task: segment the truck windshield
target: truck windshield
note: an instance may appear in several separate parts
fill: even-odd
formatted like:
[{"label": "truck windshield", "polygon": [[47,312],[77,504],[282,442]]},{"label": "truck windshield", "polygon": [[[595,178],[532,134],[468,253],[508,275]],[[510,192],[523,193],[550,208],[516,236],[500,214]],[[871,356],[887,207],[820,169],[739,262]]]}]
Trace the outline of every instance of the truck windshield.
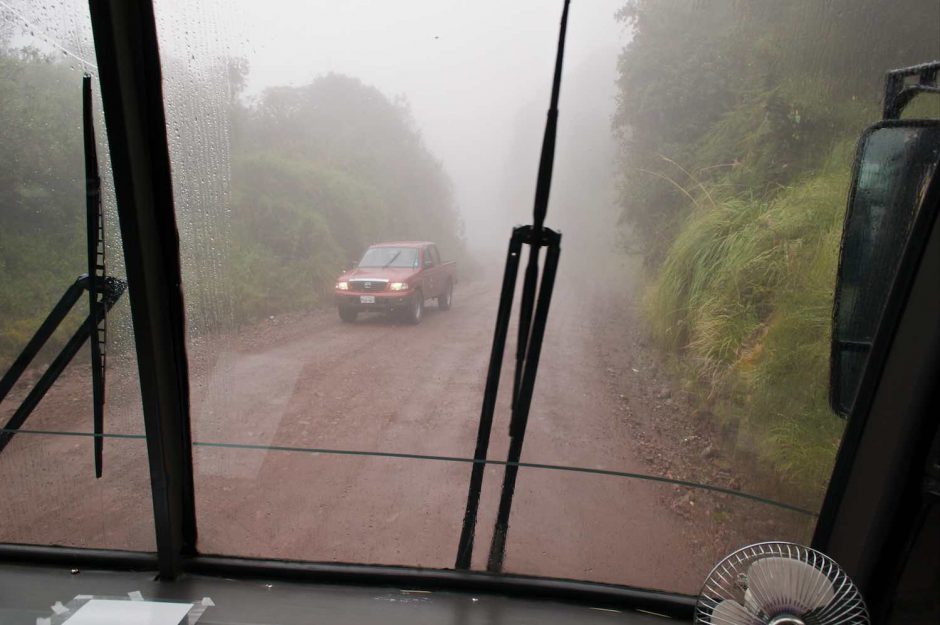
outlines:
[{"label": "truck windshield", "polygon": [[[520,463],[508,462],[520,296],[515,299],[486,458],[476,458],[484,397],[510,237],[517,224],[530,223],[558,37],[562,0],[405,0],[378,3],[323,0],[154,0],[184,298],[196,551],[201,554],[319,562],[345,562],[544,576],[697,594],[711,566],[735,546],[767,540],[810,542],[846,424],[827,407],[827,388],[833,291],[855,141],[880,116],[884,71],[940,57],[938,0],[809,0],[599,0],[572,2],[561,84],[554,174],[545,226],[561,234],[559,262]],[[147,229],[119,222],[98,78],[99,69],[87,0],[0,0],[0,375],[9,368],[75,277],[87,271],[81,76],[92,77],[109,275],[126,279],[121,233]],[[83,318],[69,318],[0,406],[0,542],[152,551],[155,544],[146,412],[154,402],[141,397],[132,313],[134,281],[108,317],[104,431],[95,431],[88,357],[79,353],[24,423],[13,419],[18,406]],[[507,465],[519,469],[508,527],[495,532]],[[446,262],[416,274],[377,268],[418,268],[419,247],[432,245]],[[465,544],[468,501],[475,488],[480,499],[473,544]],[[93,440],[104,440],[104,476],[96,480]],[[361,254],[362,277],[352,285],[345,270]],[[496,533],[504,539],[504,558],[489,562]],[[909,112],[935,117],[936,100]]]},{"label": "truck windshield", "polygon": [[382,268],[386,267],[399,268],[412,268],[417,267],[418,259],[417,249],[405,247],[372,247],[367,250],[358,264],[359,268]]}]

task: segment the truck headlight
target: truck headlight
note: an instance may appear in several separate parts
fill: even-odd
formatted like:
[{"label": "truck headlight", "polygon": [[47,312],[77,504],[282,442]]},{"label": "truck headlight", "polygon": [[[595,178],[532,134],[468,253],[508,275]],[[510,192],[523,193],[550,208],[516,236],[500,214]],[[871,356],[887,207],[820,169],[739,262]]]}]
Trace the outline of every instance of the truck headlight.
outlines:
[{"label": "truck headlight", "polygon": [[346,281],[336,282],[335,288],[338,290],[348,290],[348,284]]},{"label": "truck headlight", "polygon": [[408,283],[402,282],[394,282],[389,284],[389,291],[402,291],[410,289]]}]

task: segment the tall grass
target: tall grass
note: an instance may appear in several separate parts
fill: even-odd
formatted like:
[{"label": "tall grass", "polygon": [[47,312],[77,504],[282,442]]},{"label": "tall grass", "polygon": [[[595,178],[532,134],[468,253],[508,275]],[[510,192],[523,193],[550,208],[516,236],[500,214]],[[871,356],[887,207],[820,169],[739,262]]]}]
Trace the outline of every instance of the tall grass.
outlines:
[{"label": "tall grass", "polygon": [[712,189],[712,202],[702,202],[689,216],[669,250],[664,263],[645,296],[645,305],[651,332],[660,344],[678,354],[681,369],[698,383],[716,414],[736,425],[740,440],[751,441],[757,455],[775,469],[780,477],[814,493],[821,493],[828,479],[843,423],[830,412],[827,404],[829,339],[832,299],[850,165],[850,144],[840,144],[818,170],[781,189],[768,201],[745,195],[722,194],[720,185]]}]

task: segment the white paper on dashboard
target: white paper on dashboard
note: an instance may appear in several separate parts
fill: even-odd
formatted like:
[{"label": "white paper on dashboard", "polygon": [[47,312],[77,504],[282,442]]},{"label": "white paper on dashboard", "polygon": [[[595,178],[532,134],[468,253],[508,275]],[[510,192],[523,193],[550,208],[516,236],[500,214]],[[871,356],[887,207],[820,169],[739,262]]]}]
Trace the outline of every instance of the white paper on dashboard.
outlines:
[{"label": "white paper on dashboard", "polygon": [[179,625],[192,608],[193,603],[174,603],[143,601],[114,600],[92,599],[76,610],[75,614],[66,620],[64,625]]}]

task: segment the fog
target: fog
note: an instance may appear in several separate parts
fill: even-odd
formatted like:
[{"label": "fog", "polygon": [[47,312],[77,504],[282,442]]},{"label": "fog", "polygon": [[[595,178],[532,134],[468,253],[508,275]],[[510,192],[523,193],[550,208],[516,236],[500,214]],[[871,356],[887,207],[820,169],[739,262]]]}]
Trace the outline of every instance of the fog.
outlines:
[{"label": "fog", "polygon": [[[361,0],[154,0],[174,199],[178,235],[187,345],[172,356],[187,373],[199,552],[246,557],[440,568],[453,566],[477,424],[500,290],[498,270],[513,224],[529,223],[563,0],[365,2]],[[940,57],[938,0],[789,0],[782,2],[655,0],[574,0],[571,7],[553,184],[546,224],[564,235],[509,535],[508,572],[693,593],[720,556],[739,545],[778,539],[809,542],[829,482],[845,424],[828,407],[833,296],[854,147],[865,126],[881,119],[885,71]],[[97,71],[87,0],[0,0],[0,268],[0,372],[16,359],[68,285],[87,268],[82,81]],[[131,300],[139,287],[132,284],[108,316],[107,469],[99,481],[91,468],[91,388],[85,356],[75,359],[1,457],[0,542],[155,551]],[[372,242],[416,238],[434,240],[451,264],[404,278],[352,277],[351,266]],[[109,149],[101,85],[92,81],[110,276],[126,278]],[[503,458],[511,406],[512,332],[487,458]],[[495,520],[500,466],[486,473],[479,528]],[[936,101],[914,101],[907,115],[937,118]],[[486,534],[478,533],[474,566],[484,566]],[[47,362],[67,340],[63,331],[49,339]],[[614,18],[624,7],[630,33]],[[72,312],[78,329],[85,301]],[[0,406],[4,423],[15,402]]]},{"label": "fog", "polygon": [[[172,17],[173,30],[161,39],[164,56],[186,56],[221,44],[231,56],[244,58],[249,66],[245,96],[256,97],[272,86],[300,86],[331,72],[352,76],[407,104],[430,151],[440,159],[453,184],[469,247],[483,252],[504,248],[511,224],[529,221],[541,138],[548,101],[562,2],[520,0],[509,3],[456,0],[415,0],[403,3],[299,1],[257,2],[245,0],[197,6],[173,0],[158,2],[158,14]],[[566,185],[596,188],[610,171],[598,156],[612,154],[609,120],[614,105],[616,57],[627,36],[614,16],[623,0],[593,0],[573,3],[570,14],[560,111],[559,149],[549,226],[565,220],[557,203],[566,196]],[[583,162],[599,163],[602,169],[577,168]],[[188,22],[201,24],[197,33],[187,27]],[[587,136],[601,145],[587,145]]]}]

